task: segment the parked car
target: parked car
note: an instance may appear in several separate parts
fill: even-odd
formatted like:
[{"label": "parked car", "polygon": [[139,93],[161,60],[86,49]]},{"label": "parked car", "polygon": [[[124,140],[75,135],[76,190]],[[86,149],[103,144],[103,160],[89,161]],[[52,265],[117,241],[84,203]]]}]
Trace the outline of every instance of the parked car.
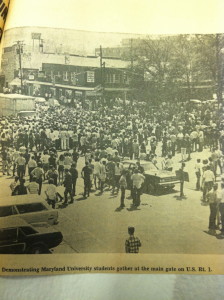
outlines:
[{"label": "parked car", "polygon": [[[163,191],[168,189],[170,190],[174,188],[176,184],[179,184],[180,182],[177,178],[175,172],[173,172],[165,170],[159,170],[152,162],[148,161],[141,161],[140,164],[144,169],[145,183],[144,181],[143,188],[143,192],[148,193],[155,193]],[[131,188],[131,176],[133,172],[133,171],[136,167],[136,161],[132,160],[124,160],[122,163],[124,167],[127,171],[127,178],[128,188]]]},{"label": "parked car", "polygon": [[61,232],[55,230],[50,226],[46,227],[42,226],[38,227],[34,227],[26,222],[22,219],[17,217],[7,217],[9,218],[0,219],[0,254],[38,254],[51,253],[49,250],[59,245],[62,241],[63,237]]},{"label": "parked car", "polygon": [[34,223],[45,222],[51,225],[58,224],[58,211],[50,208],[50,207],[47,203],[41,196],[29,194],[29,195],[10,196],[1,198],[0,205],[0,219],[5,217],[12,216],[19,216],[30,224]]}]

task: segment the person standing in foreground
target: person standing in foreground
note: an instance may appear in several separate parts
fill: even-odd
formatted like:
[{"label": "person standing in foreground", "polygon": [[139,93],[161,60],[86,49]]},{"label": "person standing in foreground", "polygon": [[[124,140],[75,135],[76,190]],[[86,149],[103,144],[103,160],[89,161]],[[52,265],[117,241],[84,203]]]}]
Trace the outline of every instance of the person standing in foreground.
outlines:
[{"label": "person standing in foreground", "polygon": [[185,180],[184,175],[184,173],[185,163],[182,163],[181,166],[180,170],[179,168],[180,183],[180,197],[184,197],[185,196],[184,193],[184,178]]},{"label": "person standing in foreground", "polygon": [[210,207],[209,225],[209,234],[215,235],[216,233],[216,219],[218,207],[218,198],[217,194],[218,184],[214,184],[213,189],[211,188],[212,189],[208,192],[206,196]]},{"label": "person standing in foreground", "polygon": [[224,182],[222,182],[221,185],[221,191],[219,197],[218,195],[219,205],[219,210],[221,217],[221,227],[222,225],[221,231],[221,235],[220,233],[221,237],[223,237],[224,239]]},{"label": "person standing in foreground", "polygon": [[206,171],[204,172],[202,181],[203,185],[203,202],[206,202],[206,196],[209,189],[210,191],[213,186],[215,181],[215,176],[213,171],[212,173],[210,166],[207,166]]},{"label": "person standing in foreground", "polygon": [[54,181],[51,177],[51,179],[49,179],[49,184],[46,189],[45,192],[47,198],[46,200],[50,206],[51,204],[52,206],[52,208],[55,209],[56,202],[57,196],[57,192],[55,184],[54,186]]},{"label": "person standing in foreground", "polygon": [[31,177],[35,177],[36,179],[36,181],[39,185],[39,190],[38,194],[40,195],[41,193],[43,178],[44,172],[42,168],[41,169],[42,164],[40,162],[36,165],[38,166],[31,172]]},{"label": "person standing in foreground", "polygon": [[134,236],[135,228],[133,227],[128,227],[129,238],[126,240],[125,245],[125,249],[126,253],[139,253],[139,247],[141,247],[141,243],[139,239],[139,238]]},{"label": "person standing in foreground", "polygon": [[145,179],[144,175],[138,172],[138,169],[136,169],[135,168],[134,173],[131,177],[131,179],[133,183],[133,206],[138,207],[140,205],[140,201],[141,189],[143,183]]},{"label": "person standing in foreground", "polygon": [[85,165],[82,170],[81,175],[84,180],[84,192],[83,196],[85,197],[89,197],[91,186],[91,178],[90,176],[92,172],[92,169],[90,167],[88,162],[86,162]]},{"label": "person standing in foreground", "polygon": [[74,201],[72,189],[72,177],[68,169],[65,169],[64,188],[65,187],[64,195],[64,199],[65,199],[63,203],[65,205],[67,205],[68,199],[68,194],[69,194],[71,199],[70,202],[71,203],[75,202]]},{"label": "person standing in foreground", "polygon": [[125,191],[127,187],[126,175],[126,171],[124,170],[122,170],[121,176],[119,182],[121,190],[120,206],[120,208],[124,208],[125,206],[124,202],[125,196]]}]

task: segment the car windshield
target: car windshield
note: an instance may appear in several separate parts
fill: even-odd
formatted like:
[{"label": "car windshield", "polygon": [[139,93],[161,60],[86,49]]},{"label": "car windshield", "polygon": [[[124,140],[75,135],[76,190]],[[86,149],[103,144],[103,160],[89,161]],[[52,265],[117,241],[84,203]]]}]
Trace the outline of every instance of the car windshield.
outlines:
[{"label": "car windshield", "polygon": [[34,234],[38,232],[36,231],[31,227],[25,226],[23,227],[21,227],[20,230],[26,235]]},{"label": "car windshield", "polygon": [[8,216],[13,215],[13,207],[11,206],[7,206],[3,207],[0,207],[0,217],[4,217]]},{"label": "car windshield", "polygon": [[41,203],[32,203],[28,204],[23,204],[23,205],[21,204],[16,206],[20,214],[27,213],[37,212],[45,210],[47,210],[47,208]]},{"label": "car windshield", "polygon": [[[158,170],[156,166],[151,162],[143,162],[145,163],[141,163],[141,165],[144,169],[144,171],[150,171],[154,170],[152,171]],[[135,163],[123,162],[123,164],[124,168],[128,168],[132,169],[136,168],[136,164]]]},{"label": "car windshield", "polygon": [[146,162],[148,163],[142,164],[142,166],[144,169],[144,171],[158,170],[155,165],[151,162]]}]

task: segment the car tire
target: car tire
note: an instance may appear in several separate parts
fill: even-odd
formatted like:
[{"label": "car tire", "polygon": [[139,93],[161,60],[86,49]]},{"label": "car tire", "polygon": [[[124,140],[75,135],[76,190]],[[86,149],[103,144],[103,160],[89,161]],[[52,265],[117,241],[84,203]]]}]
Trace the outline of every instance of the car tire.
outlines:
[{"label": "car tire", "polygon": [[31,254],[44,254],[49,253],[49,251],[48,247],[44,244],[37,244],[30,246],[30,248],[28,249],[28,253]]}]

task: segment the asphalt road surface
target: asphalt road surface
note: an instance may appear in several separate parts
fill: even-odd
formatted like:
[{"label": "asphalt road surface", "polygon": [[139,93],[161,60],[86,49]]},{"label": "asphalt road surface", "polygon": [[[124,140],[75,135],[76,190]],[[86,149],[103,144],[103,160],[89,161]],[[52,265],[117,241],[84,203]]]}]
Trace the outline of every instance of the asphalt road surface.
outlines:
[{"label": "asphalt road surface", "polygon": [[[141,240],[142,246],[139,251],[142,253],[163,253],[222,254],[224,251],[224,241],[214,236],[209,235],[204,231],[208,231],[209,206],[202,206],[200,201],[202,193],[199,191],[195,191],[195,185],[196,179],[194,171],[194,166],[197,158],[207,158],[210,153],[206,150],[202,153],[192,153],[192,159],[186,164],[186,171],[189,171],[190,182],[185,184],[184,192],[186,196],[184,199],[179,197],[179,185],[176,186],[174,191],[164,195],[153,195],[143,194],[141,197],[141,204],[139,208],[135,210],[131,209],[132,200],[129,199],[130,191],[126,191],[125,208],[120,210],[120,194],[111,196],[111,192],[107,190],[100,196],[98,191],[92,191],[89,198],[83,198],[83,180],[80,176],[81,170],[84,165],[84,159],[80,158],[78,162],[79,177],[77,183],[77,195],[74,203],[62,208],[58,207],[59,215],[59,222],[55,227],[63,233],[64,240],[59,246],[54,249],[53,253],[122,253],[126,250],[124,246],[125,241],[128,236],[127,231],[128,226],[134,226],[136,231],[135,234]],[[9,185],[13,179],[10,177],[2,176],[0,179],[1,184],[0,197],[10,195]],[[175,157],[176,166],[180,167],[180,154]],[[46,184],[43,184],[42,195],[44,191]],[[61,193],[63,194],[64,188],[60,186]]]}]

